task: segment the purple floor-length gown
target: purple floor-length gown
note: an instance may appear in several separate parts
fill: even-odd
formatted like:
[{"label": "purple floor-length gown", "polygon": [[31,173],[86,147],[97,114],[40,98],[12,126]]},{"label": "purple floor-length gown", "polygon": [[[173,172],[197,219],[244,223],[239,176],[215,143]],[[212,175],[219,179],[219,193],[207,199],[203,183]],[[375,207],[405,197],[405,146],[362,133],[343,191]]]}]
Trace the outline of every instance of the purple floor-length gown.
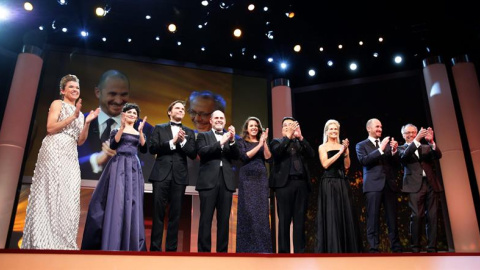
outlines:
[{"label": "purple floor-length gown", "polygon": [[[137,149],[139,146],[139,135],[123,133],[119,143],[115,142],[114,137],[118,130],[113,130],[110,137],[110,145],[112,149],[116,149],[117,153],[107,164],[100,178],[91,200],[89,206],[82,243],[82,249],[87,250],[111,250],[142,251],[146,250],[143,209],[144,187],[144,180],[141,166],[137,154]],[[141,152],[147,151],[147,144],[139,148]]]},{"label": "purple floor-length gown", "polygon": [[272,242],[269,218],[269,189],[263,147],[251,159],[245,154],[259,144],[256,142],[248,142],[244,140],[238,141],[241,154],[241,159],[244,165],[240,168],[238,188],[237,230],[236,249],[236,253],[272,253]]}]

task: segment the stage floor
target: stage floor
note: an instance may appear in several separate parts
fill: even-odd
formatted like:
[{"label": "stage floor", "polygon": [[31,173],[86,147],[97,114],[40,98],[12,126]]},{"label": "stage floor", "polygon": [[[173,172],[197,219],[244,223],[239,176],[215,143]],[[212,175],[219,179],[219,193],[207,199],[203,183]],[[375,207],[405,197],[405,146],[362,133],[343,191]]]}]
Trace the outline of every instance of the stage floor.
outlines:
[{"label": "stage floor", "polygon": [[104,269],[128,270],[147,269],[184,269],[207,270],[220,269],[224,270],[277,269],[327,269],[331,270],[340,269],[402,269],[406,270],[419,269],[425,270],[430,269],[468,269],[480,269],[480,253],[433,253],[371,254],[289,254],[285,255],[275,254],[228,254],[172,253],[132,252],[106,252],[66,251],[31,251],[9,250],[0,250],[1,269],[20,269],[75,269],[83,270]]}]

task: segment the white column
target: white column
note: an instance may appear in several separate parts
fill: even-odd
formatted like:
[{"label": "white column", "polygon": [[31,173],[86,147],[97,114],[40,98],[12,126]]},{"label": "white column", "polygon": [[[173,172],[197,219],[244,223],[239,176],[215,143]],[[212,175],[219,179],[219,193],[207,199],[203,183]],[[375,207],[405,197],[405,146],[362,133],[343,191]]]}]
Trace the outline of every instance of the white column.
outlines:
[{"label": "white column", "polygon": [[468,175],[456,116],[449,82],[446,68],[439,57],[431,59],[424,60],[424,67],[423,71],[433,124],[435,135],[435,139],[442,151],[443,155],[440,162],[449,214],[455,248],[456,252],[480,252],[480,237]]}]

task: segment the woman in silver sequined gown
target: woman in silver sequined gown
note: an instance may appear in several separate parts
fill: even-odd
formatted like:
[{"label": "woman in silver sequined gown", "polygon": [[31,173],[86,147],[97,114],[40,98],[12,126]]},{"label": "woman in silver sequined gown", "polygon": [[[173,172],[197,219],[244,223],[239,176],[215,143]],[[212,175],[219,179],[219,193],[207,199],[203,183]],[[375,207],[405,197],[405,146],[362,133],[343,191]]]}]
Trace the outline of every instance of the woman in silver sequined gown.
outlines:
[{"label": "woman in silver sequined gown", "polygon": [[42,142],[34,172],[28,200],[26,218],[21,249],[45,249],[74,250],[78,249],[76,241],[78,230],[80,211],[80,189],[81,179],[78,158],[77,145],[81,145],[86,139],[90,122],[98,115],[99,109],[92,111],[86,119],[80,111],[81,107],[81,99],[76,102],[80,95],[79,80],[75,75],[65,75],[60,82],[60,93],[64,100],[54,100],[50,107],[47,120],[47,135]]}]

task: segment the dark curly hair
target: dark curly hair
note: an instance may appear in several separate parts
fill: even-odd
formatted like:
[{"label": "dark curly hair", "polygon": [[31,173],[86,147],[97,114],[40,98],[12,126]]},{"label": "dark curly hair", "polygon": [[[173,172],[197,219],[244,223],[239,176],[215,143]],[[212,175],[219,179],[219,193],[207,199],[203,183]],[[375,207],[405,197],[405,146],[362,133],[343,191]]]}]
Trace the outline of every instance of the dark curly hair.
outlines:
[{"label": "dark curly hair", "polygon": [[126,103],[123,108],[122,111],[123,112],[125,112],[132,109],[135,109],[137,113],[137,120],[140,119],[140,110],[139,106],[135,103]]}]

